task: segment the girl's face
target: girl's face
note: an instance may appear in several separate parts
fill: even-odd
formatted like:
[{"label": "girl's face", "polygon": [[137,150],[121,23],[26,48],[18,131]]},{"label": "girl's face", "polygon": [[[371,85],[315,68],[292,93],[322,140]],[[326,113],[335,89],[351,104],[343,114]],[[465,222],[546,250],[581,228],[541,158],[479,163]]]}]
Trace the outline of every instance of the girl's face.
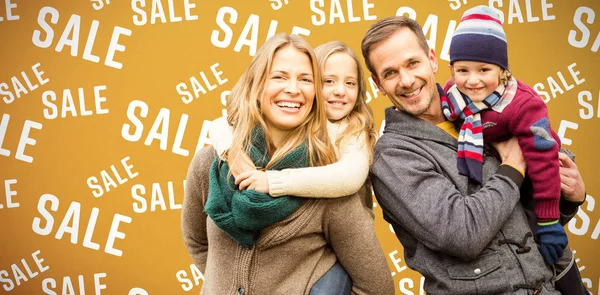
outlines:
[{"label": "girl's face", "polygon": [[337,121],[347,116],[353,109],[356,103],[359,89],[358,84],[358,76],[357,65],[354,59],[350,55],[340,52],[330,55],[326,60],[323,71],[323,95],[326,102],[327,118],[331,121]]},{"label": "girl's face", "polygon": [[312,69],[312,65],[308,55],[291,46],[287,46],[278,50],[273,57],[271,68],[269,70],[262,95],[259,99],[260,105],[267,127],[274,136],[286,134],[304,122],[311,111],[315,97],[314,75]]},{"label": "girl's face", "polygon": [[499,66],[487,63],[472,61],[455,61],[452,67],[452,73],[455,82],[459,90],[470,98],[474,102],[481,102],[497,88],[500,82],[500,77],[502,70]]}]

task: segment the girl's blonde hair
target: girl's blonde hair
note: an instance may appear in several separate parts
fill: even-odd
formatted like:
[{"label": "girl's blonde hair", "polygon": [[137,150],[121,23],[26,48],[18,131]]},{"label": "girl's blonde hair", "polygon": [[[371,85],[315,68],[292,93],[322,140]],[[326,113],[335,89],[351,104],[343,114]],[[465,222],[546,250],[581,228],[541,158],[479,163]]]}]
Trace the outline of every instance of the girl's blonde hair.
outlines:
[{"label": "girl's blonde hair", "polygon": [[[258,50],[250,64],[232,89],[227,102],[228,121],[233,127],[233,139],[231,150],[243,151],[249,154],[250,143],[253,130],[255,126],[261,126],[264,131],[271,160],[264,168],[267,169],[301,144],[306,143],[309,155],[310,166],[321,166],[336,162],[336,157],[333,147],[328,137],[326,125],[326,111],[322,94],[322,79],[314,53],[310,45],[302,37],[281,33],[268,39]],[[276,149],[272,146],[272,142],[258,101],[262,97],[267,77],[272,65],[274,56],[278,51],[290,46],[306,54],[310,60],[314,77],[315,97],[310,111],[305,121],[291,131],[286,137],[282,146]]]},{"label": "girl's blonde hair", "polygon": [[368,152],[370,161],[372,161],[372,155],[377,136],[374,122],[374,118],[372,110],[366,102],[366,81],[364,77],[364,73],[357,56],[353,50],[344,43],[339,41],[331,41],[315,48],[315,52],[321,71],[324,71],[326,61],[332,55],[336,53],[343,53],[347,54],[355,61],[357,72],[358,96],[354,107],[351,111],[345,118],[347,118],[348,124],[342,136],[336,139],[335,144],[338,148],[343,139],[353,137],[361,139],[364,137]]}]

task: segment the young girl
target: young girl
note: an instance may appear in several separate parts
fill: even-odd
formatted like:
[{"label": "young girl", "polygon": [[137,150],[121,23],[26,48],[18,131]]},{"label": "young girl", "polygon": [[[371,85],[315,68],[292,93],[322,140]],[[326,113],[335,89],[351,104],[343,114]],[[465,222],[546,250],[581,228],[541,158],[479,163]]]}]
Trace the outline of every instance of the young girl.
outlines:
[{"label": "young girl", "polygon": [[[497,14],[492,8],[485,6],[476,6],[465,12],[457,29],[453,36],[450,47],[450,62],[452,79],[444,89],[448,95],[441,98],[443,112],[451,122],[459,118],[464,120],[458,138],[458,171],[481,183],[481,174],[483,147],[483,142],[496,142],[505,140],[513,136],[517,138],[527,165],[527,175],[531,180],[534,201],[526,200],[521,203],[535,204],[534,209],[537,225],[534,230],[540,251],[547,265],[554,265],[561,278],[567,271],[578,272],[576,268],[570,268],[573,264],[573,256],[567,245],[567,236],[559,220],[560,185],[559,160],[560,138],[551,128],[546,105],[531,87],[514,78],[508,69],[507,43],[505,34]],[[562,282],[559,280],[556,285],[562,292],[570,294],[584,294],[581,281]],[[519,251],[530,251],[523,248]]]},{"label": "young girl", "polygon": [[[352,292],[359,294],[392,294],[394,287],[384,255],[373,231],[373,221],[362,205],[358,195],[334,199],[304,199],[287,196],[275,198],[253,190],[240,190],[231,182],[228,162],[220,161],[212,148],[204,148],[196,154],[188,172],[182,215],[183,238],[189,253],[205,278],[201,294],[308,294],[315,282],[325,274],[339,258],[352,279]],[[321,96],[321,78],[315,56],[307,42],[295,35],[279,34],[266,41],[232,90],[228,103],[229,119],[233,126],[233,148],[247,154],[255,165],[267,170],[305,167],[331,164],[335,158],[334,151],[326,132],[325,102]]]},{"label": "young girl", "polygon": [[[372,148],[376,140],[376,132],[371,108],[366,104],[366,82],[356,54],[344,42],[332,41],[317,47],[315,51],[323,77],[323,94],[326,105],[328,122],[327,126],[329,135],[335,146],[336,154],[339,159],[335,164],[319,167],[263,171],[254,169],[244,154],[233,156],[239,160],[233,161],[229,151],[229,164],[240,172],[234,179],[241,189],[251,189],[269,194],[274,197],[286,195],[315,198],[332,198],[346,196],[358,192],[366,207],[372,211],[372,194],[370,184],[366,182],[372,157]],[[210,141],[220,155],[224,155],[231,143],[231,129],[223,117],[213,121],[209,134]]]}]

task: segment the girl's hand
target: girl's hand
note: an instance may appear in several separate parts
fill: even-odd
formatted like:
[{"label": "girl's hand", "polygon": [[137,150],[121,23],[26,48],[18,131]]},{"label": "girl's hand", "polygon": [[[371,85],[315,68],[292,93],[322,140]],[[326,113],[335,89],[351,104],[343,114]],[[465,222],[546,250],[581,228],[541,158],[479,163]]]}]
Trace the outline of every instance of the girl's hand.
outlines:
[{"label": "girl's hand", "polygon": [[242,190],[246,189],[268,194],[269,192],[269,187],[268,180],[266,172],[257,170],[249,170],[251,171],[246,171],[239,174],[235,179],[235,184],[239,185],[239,189]]}]

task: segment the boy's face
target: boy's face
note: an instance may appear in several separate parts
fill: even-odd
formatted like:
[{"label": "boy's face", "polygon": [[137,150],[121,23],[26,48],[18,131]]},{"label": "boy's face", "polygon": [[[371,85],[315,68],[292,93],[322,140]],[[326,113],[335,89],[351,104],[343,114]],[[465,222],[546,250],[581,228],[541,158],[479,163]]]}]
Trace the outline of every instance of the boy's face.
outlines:
[{"label": "boy's face", "polygon": [[500,82],[500,78],[503,71],[499,66],[487,63],[472,61],[456,61],[451,68],[452,73],[455,83],[460,91],[467,96],[474,102],[481,102],[497,88]]}]

